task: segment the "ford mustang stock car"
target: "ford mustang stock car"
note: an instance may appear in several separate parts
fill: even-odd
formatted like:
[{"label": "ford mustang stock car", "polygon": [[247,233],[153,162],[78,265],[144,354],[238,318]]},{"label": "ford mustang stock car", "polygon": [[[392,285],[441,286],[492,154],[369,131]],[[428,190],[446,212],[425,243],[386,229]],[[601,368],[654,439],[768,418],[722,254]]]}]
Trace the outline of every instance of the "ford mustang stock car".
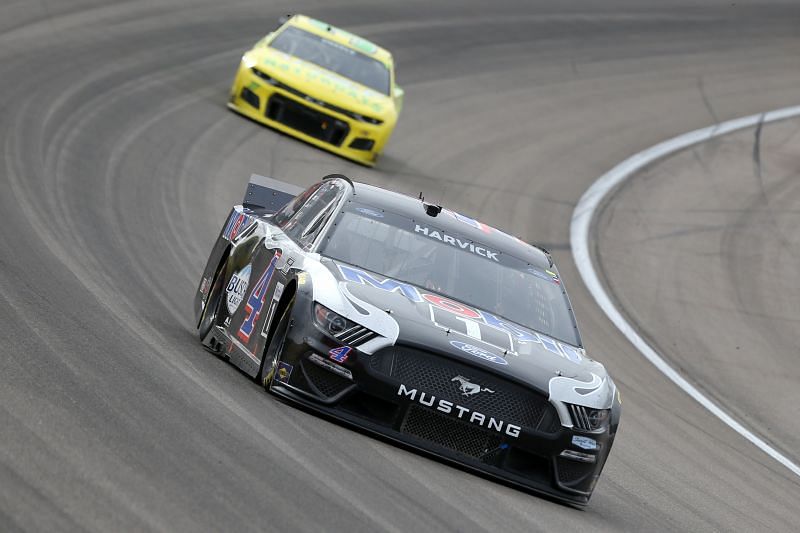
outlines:
[{"label": "ford mustang stock car", "polygon": [[417,199],[332,174],[305,190],[270,178],[252,175],[243,203],[232,208],[211,253],[195,297],[195,314],[202,344],[263,384],[271,393],[311,410],[512,485],[582,505],[589,500],[614,441],[620,417],[619,393],[603,365],[587,357],[565,289],[549,253],[466,216]]},{"label": "ford mustang stock car", "polygon": [[301,15],[282,18],[279,27],[258,42],[243,55],[231,89],[228,106],[238,113],[309,143],[368,166],[373,166],[395,127],[405,94],[395,83],[393,59],[389,52],[358,36],[320,21]]}]

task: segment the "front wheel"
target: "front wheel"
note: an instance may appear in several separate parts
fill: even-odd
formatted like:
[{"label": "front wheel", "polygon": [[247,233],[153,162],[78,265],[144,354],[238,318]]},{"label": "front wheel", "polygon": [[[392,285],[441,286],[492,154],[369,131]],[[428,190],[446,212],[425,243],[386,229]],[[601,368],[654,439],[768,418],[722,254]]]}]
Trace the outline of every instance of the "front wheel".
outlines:
[{"label": "front wheel", "polygon": [[271,385],[277,374],[278,368],[288,332],[290,327],[291,319],[291,310],[292,306],[290,302],[283,312],[266,348],[265,348],[258,377],[258,381],[269,391]]},{"label": "front wheel", "polygon": [[210,290],[209,295],[202,313],[201,319],[198,328],[198,335],[202,343],[216,324],[223,293],[224,273],[225,269],[221,268],[215,277]]}]

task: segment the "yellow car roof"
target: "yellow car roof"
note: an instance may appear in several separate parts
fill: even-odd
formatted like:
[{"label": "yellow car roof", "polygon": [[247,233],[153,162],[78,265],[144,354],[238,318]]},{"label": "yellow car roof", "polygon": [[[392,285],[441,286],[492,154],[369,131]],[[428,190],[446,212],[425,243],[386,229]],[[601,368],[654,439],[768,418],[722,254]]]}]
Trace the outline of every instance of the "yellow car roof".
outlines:
[{"label": "yellow car roof", "polygon": [[304,15],[297,14],[291,17],[287,23],[287,26],[294,26],[328,39],[354,50],[374,58],[391,68],[393,64],[391,53],[368,40],[342,29]]}]

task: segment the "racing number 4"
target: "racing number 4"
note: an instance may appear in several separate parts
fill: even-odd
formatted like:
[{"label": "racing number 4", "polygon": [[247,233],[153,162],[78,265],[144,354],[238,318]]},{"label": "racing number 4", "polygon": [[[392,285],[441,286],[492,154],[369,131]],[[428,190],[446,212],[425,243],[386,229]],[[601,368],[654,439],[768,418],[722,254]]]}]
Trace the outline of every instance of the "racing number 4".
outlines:
[{"label": "racing number 4", "polygon": [[236,335],[244,342],[248,342],[265,302],[267,290],[275,269],[275,264],[281,255],[281,251],[276,251],[268,266],[255,285],[247,301],[245,309],[246,316]]}]

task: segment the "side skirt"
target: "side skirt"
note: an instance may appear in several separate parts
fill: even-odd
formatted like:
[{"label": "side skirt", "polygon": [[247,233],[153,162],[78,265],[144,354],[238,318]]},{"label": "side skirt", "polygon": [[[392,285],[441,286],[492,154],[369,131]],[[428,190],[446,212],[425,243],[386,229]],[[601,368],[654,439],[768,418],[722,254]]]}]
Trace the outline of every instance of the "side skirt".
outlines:
[{"label": "side skirt", "polygon": [[256,377],[260,368],[260,360],[243,345],[237,340],[229,335],[223,327],[219,326],[215,326],[203,341],[203,345],[207,347],[221,357],[229,361],[235,366],[252,378]]}]

